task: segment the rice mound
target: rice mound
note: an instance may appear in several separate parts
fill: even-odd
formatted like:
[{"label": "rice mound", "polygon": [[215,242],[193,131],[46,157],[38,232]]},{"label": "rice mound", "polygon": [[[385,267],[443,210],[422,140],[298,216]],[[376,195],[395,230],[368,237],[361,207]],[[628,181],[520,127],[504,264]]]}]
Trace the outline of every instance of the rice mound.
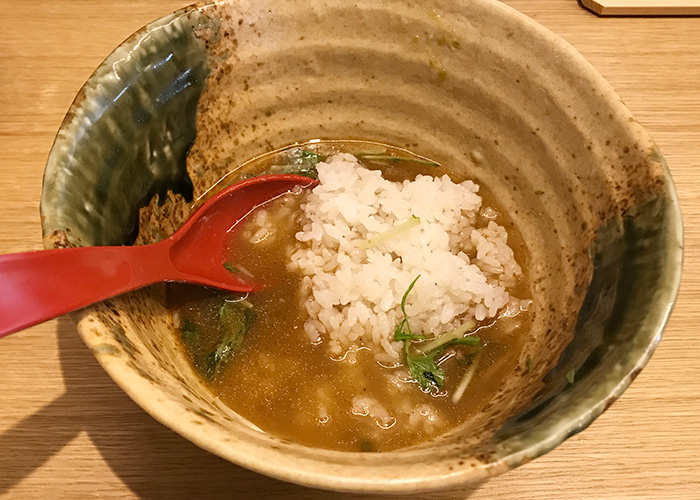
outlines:
[{"label": "rice mound", "polygon": [[[403,317],[400,307],[401,299],[411,282],[420,275],[406,302],[406,312],[413,330],[429,336],[454,328],[469,319],[482,320],[495,317],[510,304],[508,288],[513,286],[521,271],[507,242],[507,231],[495,222],[496,213],[490,208],[483,208],[478,185],[469,180],[456,184],[446,175],[439,177],[419,175],[413,181],[393,182],[384,179],[379,171],[364,168],[353,155],[336,154],[317,165],[319,185],[311,191],[301,205],[304,217],[303,228],[297,234],[289,268],[303,274],[300,300],[309,317],[303,327],[313,342],[327,341],[332,355],[341,355],[362,346],[371,348],[379,362],[390,364],[398,363],[402,343],[393,341],[394,328]],[[420,218],[420,224],[375,246],[365,248],[368,240],[409,220],[413,216]]]}]

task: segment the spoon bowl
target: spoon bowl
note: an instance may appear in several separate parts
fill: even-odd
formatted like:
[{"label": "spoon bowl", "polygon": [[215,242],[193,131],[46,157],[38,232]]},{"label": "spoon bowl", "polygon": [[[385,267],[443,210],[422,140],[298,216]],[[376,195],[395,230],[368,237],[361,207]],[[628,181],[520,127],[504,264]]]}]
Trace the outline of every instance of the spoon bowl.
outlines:
[{"label": "spoon bowl", "polygon": [[248,179],[235,184],[219,193],[209,200],[185,223],[183,227],[162,243],[168,246],[168,261],[179,275],[179,279],[170,279],[166,281],[179,281],[209,286],[234,292],[250,292],[260,287],[248,278],[224,264],[228,263],[227,254],[236,252],[229,247],[231,236],[238,224],[249,214],[258,207],[295,189],[315,186],[318,181],[305,177],[293,175],[266,175]]},{"label": "spoon bowl", "polygon": [[120,294],[162,281],[183,282],[207,286],[234,292],[252,292],[260,287],[250,279],[238,273],[228,262],[229,246],[232,234],[240,222],[258,207],[290,191],[314,185],[318,182],[307,177],[291,175],[270,175],[251,178],[235,184],[217,194],[198,209],[178,231],[168,238],[156,244],[140,246],[113,246],[70,248],[2,255],[0,259],[0,338],[33,325]]}]

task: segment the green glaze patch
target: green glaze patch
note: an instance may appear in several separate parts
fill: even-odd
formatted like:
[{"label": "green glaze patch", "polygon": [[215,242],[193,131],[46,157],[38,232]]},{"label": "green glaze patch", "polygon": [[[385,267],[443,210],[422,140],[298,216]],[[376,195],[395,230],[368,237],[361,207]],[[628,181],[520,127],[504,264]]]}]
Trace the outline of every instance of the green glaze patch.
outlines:
[{"label": "green glaze patch", "polygon": [[92,348],[92,352],[96,355],[103,354],[112,355],[116,355],[120,352],[116,347],[110,344],[100,344]]},{"label": "green glaze patch", "polygon": [[680,218],[675,205],[668,198],[673,192],[668,187],[665,194],[639,207],[634,215],[616,223],[611,222],[599,230],[594,249],[594,275],[577,323],[574,338],[564,351],[557,365],[545,378],[545,386],[528,408],[507,422],[493,437],[497,445],[494,460],[504,460],[511,466],[516,466],[523,461],[542,455],[570,436],[584,429],[619,397],[645,364],[660,339],[659,324],[664,324],[674,300],[658,300],[659,294],[673,298],[678,284],[670,270],[680,270],[678,247],[682,245],[680,237]]},{"label": "green glaze patch", "polygon": [[125,352],[129,354],[132,358],[140,351],[128,337],[127,337],[123,327],[120,325],[112,325],[112,328],[111,328],[114,339],[118,341],[123,347]]},{"label": "green glaze patch", "polygon": [[203,14],[196,10],[185,13],[176,13],[148,26],[114,51],[95,72],[76,99],[58,134],[46,168],[41,204],[44,235],[69,228],[68,238],[74,246],[132,244],[138,228],[138,210],[156,194],[164,194],[169,189],[191,199],[192,185],[186,171],[186,156],[196,136],[196,108],[208,74],[205,43],[195,36],[195,30],[209,22]]}]

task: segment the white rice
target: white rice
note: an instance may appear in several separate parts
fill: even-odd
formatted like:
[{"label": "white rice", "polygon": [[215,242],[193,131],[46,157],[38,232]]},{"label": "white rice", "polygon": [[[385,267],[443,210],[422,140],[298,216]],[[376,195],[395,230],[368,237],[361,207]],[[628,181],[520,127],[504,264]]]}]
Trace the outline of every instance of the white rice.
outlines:
[{"label": "white rice", "polygon": [[[320,184],[311,191],[301,206],[306,220],[297,236],[289,268],[302,273],[301,302],[309,316],[304,329],[313,342],[327,342],[332,354],[339,356],[360,346],[370,347],[379,362],[390,364],[398,363],[402,344],[393,340],[394,329],[403,317],[400,307],[402,296],[412,281],[420,275],[406,302],[406,311],[413,330],[429,336],[451,329],[470,319],[482,320],[495,317],[509,302],[509,289],[521,271],[507,242],[506,230],[495,222],[496,213],[490,208],[483,208],[477,185],[469,180],[455,184],[447,175],[438,178],[420,175],[413,181],[391,182],[384,179],[380,172],[366,169],[351,154],[338,154],[317,165]],[[420,218],[420,224],[374,247],[365,248],[368,240],[409,220],[413,216]]]}]

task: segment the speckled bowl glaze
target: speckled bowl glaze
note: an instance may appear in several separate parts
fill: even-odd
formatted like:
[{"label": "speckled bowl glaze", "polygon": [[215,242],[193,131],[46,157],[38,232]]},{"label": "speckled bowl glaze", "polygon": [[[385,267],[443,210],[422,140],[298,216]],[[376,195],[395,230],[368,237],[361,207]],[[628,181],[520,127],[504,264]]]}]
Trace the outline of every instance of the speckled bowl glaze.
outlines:
[{"label": "speckled bowl glaze", "polygon": [[[527,255],[520,256],[533,281],[534,324],[517,373],[468,425],[423,446],[381,454],[337,452],[309,448],[265,434],[223,405],[198,378],[175,340],[174,322],[163,304],[163,286],[155,286],[98,304],[74,315],[81,336],[108,373],[147,412],[197,445],[252,470],[304,485],[345,491],[396,492],[447,488],[492,476],[536,458],[587,426],[620,395],[646,363],[659,340],[678,290],[682,255],[681,215],[670,175],[659,150],[602,77],[568,44],[532,21],[494,0],[452,1],[365,0],[349,3],[344,1],[240,0],[190,7],[152,23],[128,39],[107,58],[82,89],[61,126],[47,164],[41,208],[46,247],[143,243],[164,238],[189,215],[191,200],[203,194],[224,174],[251,157],[288,144],[313,139],[364,139],[390,143],[449,164],[485,186],[505,210],[524,239]],[[573,386],[565,379],[570,370],[577,372]]]}]

